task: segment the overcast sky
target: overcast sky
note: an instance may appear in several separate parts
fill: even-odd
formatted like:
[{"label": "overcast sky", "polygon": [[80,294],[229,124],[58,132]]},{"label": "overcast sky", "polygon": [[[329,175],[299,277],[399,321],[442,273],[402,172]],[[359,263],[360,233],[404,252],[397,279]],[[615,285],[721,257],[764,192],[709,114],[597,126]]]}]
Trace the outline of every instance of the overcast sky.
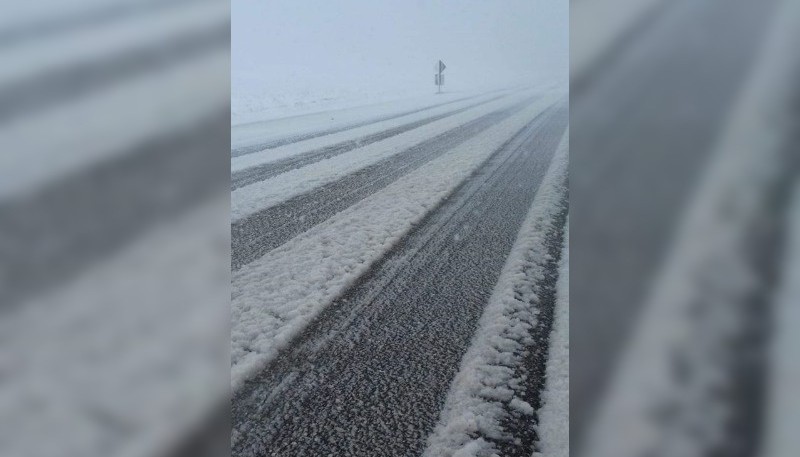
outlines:
[{"label": "overcast sky", "polygon": [[418,87],[433,88],[434,63],[441,58],[448,67],[445,73],[448,88],[466,89],[507,85],[522,82],[566,81],[568,64],[568,0],[335,0],[232,0],[232,80],[234,93],[251,85],[268,85],[273,90],[300,85],[350,89],[361,87],[384,90]]}]

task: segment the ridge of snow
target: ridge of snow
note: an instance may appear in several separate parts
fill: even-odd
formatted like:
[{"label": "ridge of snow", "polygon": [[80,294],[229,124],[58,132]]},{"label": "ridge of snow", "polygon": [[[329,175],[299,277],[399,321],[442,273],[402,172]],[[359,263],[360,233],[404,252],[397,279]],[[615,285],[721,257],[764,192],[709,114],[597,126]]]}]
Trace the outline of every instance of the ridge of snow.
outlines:
[{"label": "ridge of snow", "polygon": [[567,191],[564,183],[568,167],[569,129],[567,129],[537,193],[479,323],[479,327],[461,363],[460,369],[453,381],[438,423],[430,437],[423,457],[489,457],[498,452],[487,439],[501,439],[506,435],[500,423],[506,416],[505,405],[517,409],[523,402],[514,395],[521,379],[516,379],[510,366],[520,365],[524,348],[530,345],[530,329],[536,325],[538,311],[537,280],[542,274],[547,255],[546,236],[553,229],[554,216],[563,209],[562,203]]},{"label": "ridge of snow", "polygon": [[546,384],[542,396],[543,405],[540,409],[537,428],[539,439],[540,455],[548,457],[569,457],[569,217],[567,219],[564,235],[564,244],[559,269],[554,319],[550,342],[550,347],[546,375]]}]

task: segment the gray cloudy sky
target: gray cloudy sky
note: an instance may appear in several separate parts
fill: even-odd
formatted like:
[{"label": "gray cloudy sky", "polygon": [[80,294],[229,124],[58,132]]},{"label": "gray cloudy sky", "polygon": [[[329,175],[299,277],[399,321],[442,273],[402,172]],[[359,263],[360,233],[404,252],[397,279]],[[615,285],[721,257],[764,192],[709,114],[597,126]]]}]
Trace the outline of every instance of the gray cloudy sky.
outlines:
[{"label": "gray cloudy sky", "polygon": [[566,81],[568,64],[568,0],[446,0],[438,1],[406,0],[294,0],[290,1],[234,0],[232,4],[232,73],[233,91],[248,90],[249,85],[271,85],[272,89],[299,84],[347,88],[360,87],[384,90],[393,88],[432,87],[434,63],[440,58],[447,64],[447,83],[450,88],[464,89],[507,85],[524,81]]}]

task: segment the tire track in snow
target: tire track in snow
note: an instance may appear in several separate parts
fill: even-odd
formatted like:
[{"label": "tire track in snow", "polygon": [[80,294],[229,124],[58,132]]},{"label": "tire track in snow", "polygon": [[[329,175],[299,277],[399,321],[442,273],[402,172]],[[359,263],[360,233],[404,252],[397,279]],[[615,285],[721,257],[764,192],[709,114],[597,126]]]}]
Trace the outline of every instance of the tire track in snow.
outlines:
[{"label": "tire track in snow", "polygon": [[509,107],[490,113],[355,172],[343,178],[317,188],[312,191],[292,198],[280,204],[265,209],[234,222],[231,227],[232,269],[237,270],[297,235],[386,186],[403,176],[523,109],[531,103],[530,98]]},{"label": "tire track in snow", "polygon": [[421,112],[487,95],[493,92],[484,93],[461,98],[438,104],[423,107],[408,111],[401,112],[370,119],[366,121],[353,123],[342,126],[338,126],[330,129],[273,140],[255,145],[240,147],[232,150],[231,157],[237,157],[302,141],[349,130]]},{"label": "tire track in snow", "polygon": [[489,103],[503,97],[498,96],[451,111],[420,120],[415,121],[393,128],[369,135],[313,150],[299,155],[245,169],[233,174],[231,181],[231,187],[232,191],[247,185],[273,177],[291,170],[300,168],[307,165],[339,155],[357,148],[371,144],[414,129],[419,127],[463,112],[475,107]]},{"label": "tire track in snow", "polygon": [[564,101],[541,115],[509,141],[389,252],[377,265],[310,325],[294,344],[256,377],[236,392],[232,407],[234,436],[233,455],[240,456],[338,455],[369,456],[420,455],[428,433],[433,429],[450,384],[522,222],[569,119]]}]

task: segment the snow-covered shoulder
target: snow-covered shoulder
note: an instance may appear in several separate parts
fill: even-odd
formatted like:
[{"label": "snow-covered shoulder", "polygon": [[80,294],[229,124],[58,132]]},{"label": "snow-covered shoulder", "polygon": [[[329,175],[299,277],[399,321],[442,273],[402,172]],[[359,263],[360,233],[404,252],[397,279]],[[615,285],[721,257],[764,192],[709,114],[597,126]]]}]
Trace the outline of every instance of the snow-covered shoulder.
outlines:
[{"label": "snow-covered shoulder", "polygon": [[564,246],[562,251],[558,275],[557,290],[553,327],[550,339],[549,355],[547,365],[545,389],[542,396],[542,407],[539,413],[537,429],[539,437],[539,445],[540,455],[550,457],[569,457],[569,451],[569,230],[567,221],[564,236]]}]

